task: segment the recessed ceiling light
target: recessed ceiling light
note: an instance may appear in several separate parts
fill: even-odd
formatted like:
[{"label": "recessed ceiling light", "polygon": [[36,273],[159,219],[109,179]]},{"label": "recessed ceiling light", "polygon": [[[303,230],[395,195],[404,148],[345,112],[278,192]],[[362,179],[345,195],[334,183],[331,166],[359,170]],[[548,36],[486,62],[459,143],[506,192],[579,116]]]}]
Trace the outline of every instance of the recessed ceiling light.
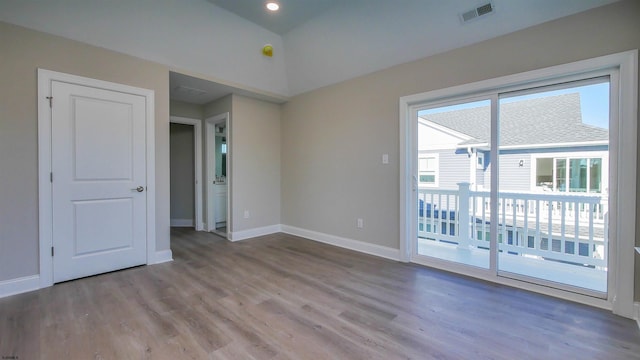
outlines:
[{"label": "recessed ceiling light", "polygon": [[271,11],[277,11],[279,8],[280,7],[278,3],[274,2],[269,2],[266,4],[266,8]]}]

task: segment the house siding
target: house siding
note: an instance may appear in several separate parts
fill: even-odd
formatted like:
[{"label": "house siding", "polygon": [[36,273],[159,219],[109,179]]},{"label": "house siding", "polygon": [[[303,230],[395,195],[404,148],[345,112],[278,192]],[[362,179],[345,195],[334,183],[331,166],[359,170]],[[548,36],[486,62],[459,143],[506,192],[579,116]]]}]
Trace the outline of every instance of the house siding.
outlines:
[{"label": "house siding", "polygon": [[[500,190],[509,191],[531,191],[531,154],[505,154],[499,156],[499,186]],[[524,163],[520,166],[520,161]]]},{"label": "house siding", "polygon": [[484,187],[486,183],[487,184],[490,184],[490,179],[485,179],[485,170],[480,169],[476,169],[476,185]]},{"label": "house siding", "polygon": [[453,149],[449,150],[442,150],[438,152],[439,156],[439,189],[457,189],[460,182],[469,182],[470,176],[470,158],[464,153],[456,152],[456,150]]}]

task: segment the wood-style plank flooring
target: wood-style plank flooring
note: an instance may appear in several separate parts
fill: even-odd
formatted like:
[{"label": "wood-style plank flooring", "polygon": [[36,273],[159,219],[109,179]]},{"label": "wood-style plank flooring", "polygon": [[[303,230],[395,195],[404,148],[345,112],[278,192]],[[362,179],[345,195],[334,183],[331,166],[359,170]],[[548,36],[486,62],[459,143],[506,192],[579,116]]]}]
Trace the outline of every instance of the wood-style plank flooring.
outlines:
[{"label": "wood-style plank flooring", "polygon": [[0,359],[417,359],[640,359],[640,331],[635,322],[598,309],[414,265],[398,263],[282,234],[276,234],[232,244],[216,235],[185,229],[172,229],[172,246],[174,262],[125,270],[55,285],[38,291],[0,299]]}]

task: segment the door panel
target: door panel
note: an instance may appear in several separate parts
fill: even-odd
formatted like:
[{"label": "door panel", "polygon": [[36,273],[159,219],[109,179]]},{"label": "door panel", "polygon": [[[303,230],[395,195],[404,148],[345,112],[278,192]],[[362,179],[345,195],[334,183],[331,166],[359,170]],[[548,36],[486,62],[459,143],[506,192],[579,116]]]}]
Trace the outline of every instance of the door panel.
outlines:
[{"label": "door panel", "polygon": [[[608,190],[609,168],[609,81],[606,77],[545,87],[518,93],[502,94],[499,103],[500,141],[499,234],[503,236],[498,248],[498,271],[501,276],[519,278],[577,292],[605,298],[607,294],[608,260],[608,223],[609,201]],[[539,143],[536,149],[523,148],[502,150],[505,146]],[[564,142],[569,144],[554,147],[545,144],[560,144]]]},{"label": "door panel", "polygon": [[[416,170],[415,177],[416,181],[417,235],[413,258],[422,260],[427,263],[435,260],[472,266],[486,269],[490,268],[490,249],[489,236],[490,214],[488,210],[490,206],[489,192],[491,185],[491,165],[483,160],[491,157],[488,145],[491,141],[490,130],[491,126],[490,99],[484,97],[418,110],[416,118],[417,125]],[[472,140],[460,129],[471,129],[476,138]]]},{"label": "door panel", "polygon": [[140,96],[54,81],[51,86],[54,103],[52,111],[53,224],[54,266],[54,283],[138,265],[146,263],[146,240],[145,109],[145,98]]}]

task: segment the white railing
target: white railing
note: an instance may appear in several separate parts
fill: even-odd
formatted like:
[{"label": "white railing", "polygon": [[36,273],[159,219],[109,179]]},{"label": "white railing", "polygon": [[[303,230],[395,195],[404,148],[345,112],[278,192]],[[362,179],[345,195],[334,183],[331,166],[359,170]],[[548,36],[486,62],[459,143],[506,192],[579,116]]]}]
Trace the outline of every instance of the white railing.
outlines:
[{"label": "white railing", "polygon": [[[579,194],[536,193],[530,192],[500,192],[498,198],[498,215],[493,217],[498,224],[499,251],[520,255],[591,266],[606,267],[608,204],[604,197]],[[445,243],[455,244],[460,248],[489,248],[489,229],[491,218],[490,191],[471,191],[468,183],[460,183],[458,190],[445,190],[421,188],[418,192],[418,237]]]}]

